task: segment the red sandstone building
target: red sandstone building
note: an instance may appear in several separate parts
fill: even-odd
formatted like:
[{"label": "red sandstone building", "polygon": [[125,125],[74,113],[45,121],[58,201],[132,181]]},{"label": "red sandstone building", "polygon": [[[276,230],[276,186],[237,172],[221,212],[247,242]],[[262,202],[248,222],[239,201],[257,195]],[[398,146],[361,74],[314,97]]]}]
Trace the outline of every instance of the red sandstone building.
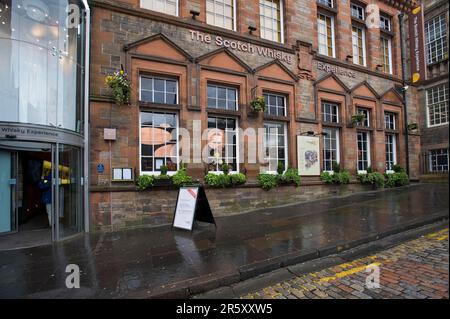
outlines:
[{"label": "red sandstone building", "polygon": [[[286,202],[308,192],[320,194],[323,190],[318,177],[322,171],[331,171],[337,163],[354,175],[370,168],[383,173],[392,170],[395,164],[407,167],[406,117],[410,123],[419,123],[416,90],[412,88],[406,92],[408,113],[405,118],[405,103],[402,94],[402,59],[399,14],[410,10],[414,3],[410,1],[270,0],[124,0],[118,1],[90,0],[92,11],[90,111],[91,212],[93,228],[117,228],[134,225],[167,223],[171,218],[176,194],[168,191],[138,192],[131,180],[142,174],[159,174],[161,165],[166,165],[173,172],[177,171],[183,158],[189,174],[201,180],[207,172],[220,172],[220,165],[214,160],[230,164],[233,171],[246,172],[250,182],[261,172],[276,172],[278,163],[301,170],[303,142],[309,137],[318,141],[317,172],[305,172],[305,182],[312,184],[296,190],[280,190],[279,201]],[[208,152],[208,163],[194,157],[195,149],[208,149],[211,137],[204,138],[201,143],[185,144],[180,131],[185,128],[193,137],[196,126],[224,133],[222,153]],[[133,87],[130,105],[115,105],[105,84],[105,77],[122,67],[128,74]],[[225,204],[232,208],[233,202],[247,201],[254,206],[262,203],[257,191],[247,188],[235,191],[232,199],[220,191],[210,193],[214,205],[220,213],[233,212],[219,209]],[[409,136],[409,168],[411,177],[417,177],[420,171],[420,136]],[[261,144],[257,139],[229,134],[238,129],[263,129]],[[263,150],[264,163],[250,161],[246,150],[256,145]],[[251,112],[250,103],[257,97],[265,97],[267,109],[261,113]],[[356,114],[363,114],[365,120],[355,124]],[[133,173],[123,180],[125,171]]]}]

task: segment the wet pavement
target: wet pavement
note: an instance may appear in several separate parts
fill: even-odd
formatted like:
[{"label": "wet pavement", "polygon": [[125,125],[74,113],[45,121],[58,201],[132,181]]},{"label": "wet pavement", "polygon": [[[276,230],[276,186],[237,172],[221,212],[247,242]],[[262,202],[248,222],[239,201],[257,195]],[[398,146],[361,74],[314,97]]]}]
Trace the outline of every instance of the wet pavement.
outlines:
[{"label": "wet pavement", "polygon": [[[274,284],[270,284],[261,289],[242,296],[243,299],[449,299],[449,229],[445,228],[414,240],[406,242],[393,248],[383,250],[369,256],[349,261],[343,260],[336,265],[319,271],[302,274],[294,275],[295,271],[291,271],[291,278]],[[379,270],[378,275],[367,284],[368,275],[373,274],[375,268]]]},{"label": "wet pavement", "polygon": [[[217,230],[212,226],[201,225],[193,234],[164,227],[131,230],[114,233],[85,235],[73,240],[49,246],[0,252],[0,298],[118,298],[183,297],[243,280],[270,270],[327,255],[381,237],[448,217],[449,211],[448,184],[427,184],[324,200],[279,208],[266,209],[239,216],[217,218]],[[65,283],[67,275],[65,267],[70,264],[79,265],[81,272],[81,289],[67,289]]]}]

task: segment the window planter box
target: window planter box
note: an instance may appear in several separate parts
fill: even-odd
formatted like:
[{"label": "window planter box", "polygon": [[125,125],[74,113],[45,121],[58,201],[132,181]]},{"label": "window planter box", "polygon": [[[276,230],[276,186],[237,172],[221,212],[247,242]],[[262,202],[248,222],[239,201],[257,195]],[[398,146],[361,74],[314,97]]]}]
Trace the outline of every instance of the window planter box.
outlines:
[{"label": "window planter box", "polygon": [[155,178],[153,187],[169,187],[173,186],[173,182],[172,179],[156,179]]}]

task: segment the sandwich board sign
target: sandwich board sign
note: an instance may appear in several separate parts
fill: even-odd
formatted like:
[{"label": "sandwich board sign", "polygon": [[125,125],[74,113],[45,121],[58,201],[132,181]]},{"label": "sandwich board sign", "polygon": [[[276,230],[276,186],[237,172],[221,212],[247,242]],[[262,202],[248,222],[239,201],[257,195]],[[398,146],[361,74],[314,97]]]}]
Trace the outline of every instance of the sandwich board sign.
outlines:
[{"label": "sandwich board sign", "polygon": [[179,191],[178,197],[173,220],[172,228],[177,228],[185,230],[193,231],[195,221],[199,221],[216,225],[205,191],[203,187],[182,187]]}]

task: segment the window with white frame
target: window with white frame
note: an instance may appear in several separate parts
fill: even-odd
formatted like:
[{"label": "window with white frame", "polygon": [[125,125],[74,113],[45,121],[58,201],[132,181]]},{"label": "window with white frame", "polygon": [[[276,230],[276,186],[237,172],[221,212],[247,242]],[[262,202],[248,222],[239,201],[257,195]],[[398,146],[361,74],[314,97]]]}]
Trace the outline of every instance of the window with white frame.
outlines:
[{"label": "window with white frame", "polygon": [[367,172],[367,171],[371,164],[370,163],[370,134],[367,132],[358,132],[357,134],[358,160],[358,171],[361,172]]},{"label": "window with white frame", "polygon": [[322,114],[323,122],[339,123],[339,105],[334,103],[322,102]]},{"label": "window with white frame", "polygon": [[171,15],[178,16],[178,0],[141,0],[141,8],[147,9],[167,14]]},{"label": "window with white frame", "polygon": [[337,128],[324,128],[323,131],[324,135],[323,139],[324,143],[323,148],[323,170],[329,172],[333,171],[333,165],[340,163],[340,147],[339,140],[340,130]]},{"label": "window with white frame", "polygon": [[207,23],[216,26],[231,30],[236,30],[236,21],[235,17],[236,11],[235,12],[236,4],[236,0],[206,0],[206,17]]},{"label": "window with white frame", "polygon": [[387,31],[391,31],[391,18],[384,15],[380,15],[380,28]]},{"label": "window with white frame", "polygon": [[141,76],[140,81],[140,101],[152,103],[165,104],[178,104],[178,81],[174,79],[162,78],[150,76]]},{"label": "window with white frame", "polygon": [[429,163],[430,167],[429,168],[431,172],[448,172],[449,170],[449,164],[448,149],[435,149],[437,150],[433,150],[429,151]]},{"label": "window with white frame", "polygon": [[427,108],[428,126],[433,126],[444,125],[449,123],[449,87],[447,83],[429,89],[426,91],[427,101]]},{"label": "window with white frame", "polygon": [[397,117],[395,113],[387,112],[385,112],[385,113],[384,119],[385,129],[390,130],[396,130],[396,117]]},{"label": "window with white frame", "polygon": [[320,13],[318,13],[318,35],[319,53],[326,56],[335,57],[335,53],[334,24],[334,17],[330,16]]},{"label": "window with white frame", "polygon": [[363,121],[357,124],[359,126],[366,127],[370,127],[370,110],[365,108],[357,108],[357,114],[363,115],[364,117]]},{"label": "window with white frame", "polygon": [[235,88],[208,84],[207,90],[208,92],[208,108],[222,109],[229,110],[238,110],[238,90]]},{"label": "window with white frame", "polygon": [[393,73],[392,60],[392,50],[391,39],[387,37],[381,37],[380,40],[380,46],[381,62],[382,70],[384,73],[391,74]]},{"label": "window with white frame", "polygon": [[157,112],[140,112],[140,146],[141,168],[141,174],[151,174],[160,172],[162,166],[167,166],[169,172],[176,172],[178,169],[179,158],[178,147],[179,143],[178,126],[178,121],[177,114],[173,113]]},{"label": "window with white frame", "polygon": [[357,4],[353,3],[351,3],[351,13],[352,17],[360,20],[364,20],[365,18],[365,8]]},{"label": "window with white frame", "polygon": [[288,152],[287,142],[286,125],[282,123],[266,122],[264,124],[265,133],[264,140],[264,159],[268,165],[263,169],[268,173],[273,173],[277,172],[278,164],[281,163],[286,170],[288,164],[287,161],[287,150]]},{"label": "window with white frame", "polygon": [[209,172],[222,172],[222,165],[226,164],[230,166],[230,171],[239,171],[238,162],[238,141],[237,120],[233,118],[223,117],[209,117],[208,118],[208,154]]},{"label": "window with white frame", "polygon": [[263,94],[263,95],[265,102],[266,108],[265,113],[269,115],[280,116],[285,116],[287,115],[286,108],[286,96],[276,94],[268,93]]},{"label": "window with white frame", "polygon": [[352,26],[352,43],[353,63],[360,65],[365,66],[366,66],[366,55],[365,34],[365,30],[361,28],[356,26]]},{"label": "window with white frame", "polygon": [[430,20],[425,23],[426,48],[427,52],[427,60],[428,64],[436,63],[448,57],[447,26],[446,18],[445,13]]},{"label": "window with white frame", "polygon": [[321,4],[328,7],[333,8],[333,0],[317,0],[317,3]]},{"label": "window with white frame", "polygon": [[261,38],[282,43],[284,42],[283,25],[283,6],[282,0],[260,0],[260,26]]},{"label": "window with white frame", "polygon": [[396,135],[392,134],[386,134],[385,139],[386,159],[386,171],[390,172],[394,170],[394,167],[397,163],[396,141]]}]

